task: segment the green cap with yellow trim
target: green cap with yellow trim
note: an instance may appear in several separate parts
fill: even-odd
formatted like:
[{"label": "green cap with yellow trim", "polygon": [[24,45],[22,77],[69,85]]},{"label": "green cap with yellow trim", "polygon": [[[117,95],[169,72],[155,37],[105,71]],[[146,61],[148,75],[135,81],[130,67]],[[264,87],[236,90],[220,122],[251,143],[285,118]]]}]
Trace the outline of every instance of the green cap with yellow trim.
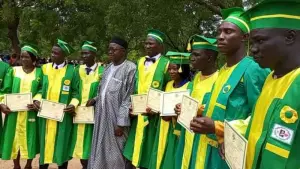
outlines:
[{"label": "green cap with yellow trim", "polygon": [[148,33],[147,36],[149,36],[157,40],[158,42],[163,43],[165,40],[166,35],[162,32],[158,30],[154,29],[150,29],[149,31],[148,29]]},{"label": "green cap with yellow trim", "polygon": [[249,33],[250,31],[249,17],[246,15],[241,15],[244,13],[244,9],[243,8],[235,7],[233,8],[224,9],[221,11],[222,15],[223,21],[232,23],[239,27],[244,33]]},{"label": "green cap with yellow trim", "polygon": [[166,55],[167,56],[169,57],[170,61],[170,63],[175,64],[190,64],[190,55],[192,54],[188,53],[184,53],[178,52],[168,51]]},{"label": "green cap with yellow trim", "polygon": [[57,40],[57,45],[63,50],[66,55],[67,56],[73,53],[74,51],[74,49],[66,42],[62,40],[58,39]]},{"label": "green cap with yellow trim", "polygon": [[211,50],[218,51],[217,45],[216,42],[217,44],[217,39],[215,38],[208,38],[204,36],[198,35],[194,35],[190,37],[189,42],[188,49],[186,50],[190,51],[189,48],[192,49],[207,49]]},{"label": "green cap with yellow trim", "polygon": [[26,51],[31,53],[36,57],[38,57],[39,53],[39,49],[38,49],[37,45],[30,43],[25,43],[21,46],[23,46],[21,49],[21,51]]},{"label": "green cap with yellow trim", "polygon": [[248,10],[243,14],[246,15],[250,17],[251,30],[255,29],[266,28],[284,28],[291,29],[300,30],[300,0],[264,0]]},{"label": "green cap with yellow trim", "polygon": [[92,51],[93,52],[97,52],[97,48],[94,46],[94,42],[89,41],[85,41],[83,44],[81,49],[84,50]]}]

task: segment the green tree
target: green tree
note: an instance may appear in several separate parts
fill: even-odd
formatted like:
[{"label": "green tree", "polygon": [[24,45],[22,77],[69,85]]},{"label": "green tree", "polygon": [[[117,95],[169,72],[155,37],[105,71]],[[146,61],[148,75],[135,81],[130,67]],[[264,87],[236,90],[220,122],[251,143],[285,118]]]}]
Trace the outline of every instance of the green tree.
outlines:
[{"label": "green tree", "polygon": [[[0,5],[0,50],[5,51],[10,51],[8,49],[15,53],[19,53],[20,49],[20,42],[32,42],[37,43],[41,50],[42,57],[48,57],[52,46],[58,37],[67,41],[79,51],[81,44],[84,40],[96,41],[99,50],[97,54],[105,59],[105,55],[108,43],[112,36],[119,36],[123,37],[129,41],[130,46],[129,58],[135,60],[143,54],[143,42],[145,39],[146,31],[151,28],[159,29],[167,34],[166,50],[184,51],[189,37],[194,34],[202,34],[212,37],[216,35],[216,28],[220,20],[220,10],[224,8],[243,5],[243,0],[170,0],[154,0],[150,1],[146,0],[133,0],[129,1],[119,0],[87,0],[83,1],[78,0],[4,0]],[[77,51],[71,57],[76,58],[80,55]],[[244,2],[249,7],[253,0]]]}]

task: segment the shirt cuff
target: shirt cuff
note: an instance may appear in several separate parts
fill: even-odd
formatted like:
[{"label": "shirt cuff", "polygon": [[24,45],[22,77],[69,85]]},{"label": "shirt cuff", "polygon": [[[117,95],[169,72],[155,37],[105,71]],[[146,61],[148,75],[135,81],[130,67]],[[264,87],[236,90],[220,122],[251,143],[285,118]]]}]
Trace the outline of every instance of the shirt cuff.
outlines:
[{"label": "shirt cuff", "polygon": [[69,104],[70,105],[76,106],[75,107],[76,109],[79,104],[79,100],[75,98],[73,98]]},{"label": "shirt cuff", "polygon": [[130,118],[128,117],[129,118],[125,117],[123,118],[118,118],[117,121],[117,125],[121,127],[126,127],[130,126]]},{"label": "shirt cuff", "polygon": [[203,113],[205,109],[205,103],[204,105],[200,105],[197,112],[197,116],[202,116]]},{"label": "shirt cuff", "polygon": [[42,97],[42,94],[36,94],[33,99],[33,100],[40,101],[41,101]]},{"label": "shirt cuff", "polygon": [[220,144],[224,142],[224,123],[220,121],[216,121],[214,122],[215,126],[215,133],[219,143]]}]

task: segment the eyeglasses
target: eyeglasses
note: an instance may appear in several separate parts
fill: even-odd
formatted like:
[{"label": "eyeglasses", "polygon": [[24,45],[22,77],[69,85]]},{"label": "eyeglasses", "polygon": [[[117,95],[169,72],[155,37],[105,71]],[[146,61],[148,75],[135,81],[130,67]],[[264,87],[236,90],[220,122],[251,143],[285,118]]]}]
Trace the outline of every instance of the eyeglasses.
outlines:
[{"label": "eyeglasses", "polygon": [[108,47],[108,52],[110,52],[110,51],[114,53],[115,52],[119,50],[123,50],[125,48],[114,48],[110,47],[109,49]]}]

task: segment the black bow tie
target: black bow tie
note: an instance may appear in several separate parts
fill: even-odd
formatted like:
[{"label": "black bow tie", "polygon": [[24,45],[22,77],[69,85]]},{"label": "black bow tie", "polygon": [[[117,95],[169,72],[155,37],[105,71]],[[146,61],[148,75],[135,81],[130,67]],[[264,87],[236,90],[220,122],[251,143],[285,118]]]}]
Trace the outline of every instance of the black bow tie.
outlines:
[{"label": "black bow tie", "polygon": [[146,57],[146,61],[151,61],[149,62],[155,63],[156,61],[156,59],[154,58]]},{"label": "black bow tie", "polygon": [[88,76],[89,74],[92,70],[91,68],[87,67],[86,70]]}]

